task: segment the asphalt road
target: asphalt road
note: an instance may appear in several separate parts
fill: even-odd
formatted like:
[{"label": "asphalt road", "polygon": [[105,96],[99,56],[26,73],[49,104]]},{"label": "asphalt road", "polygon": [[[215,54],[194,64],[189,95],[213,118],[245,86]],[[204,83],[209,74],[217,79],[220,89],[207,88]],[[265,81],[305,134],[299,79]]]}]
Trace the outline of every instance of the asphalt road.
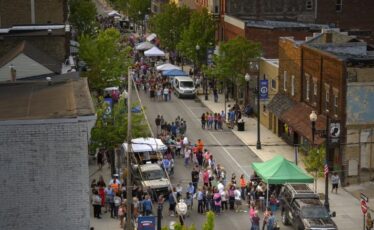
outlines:
[{"label": "asphalt road", "polygon": [[[154,131],[156,130],[155,119],[158,114],[162,115],[166,121],[171,122],[178,116],[187,121],[187,135],[191,143],[195,143],[199,138],[203,140],[207,149],[211,151],[217,163],[221,164],[226,169],[229,179],[234,172],[239,177],[242,173],[248,178],[253,172],[250,165],[253,162],[259,162],[260,160],[248,147],[242,146],[243,144],[230,130],[225,127],[223,131],[214,131],[202,130],[200,124],[200,117],[202,113],[209,111],[200,102],[190,99],[178,99],[173,95],[172,100],[168,102],[151,101],[148,95],[141,91],[140,96],[142,102],[146,109],[146,114]],[[243,203],[241,212],[227,211],[216,217],[215,225],[215,229],[219,230],[236,229],[250,229],[250,222],[248,214],[248,207]],[[175,187],[179,182],[185,189],[191,178],[191,167],[184,167],[182,158],[177,158],[175,166],[175,174],[171,177],[172,183]],[[197,213],[197,201],[194,200],[193,210],[190,216],[186,220],[186,225],[195,224],[197,229],[201,229],[205,220],[205,216]],[[167,211],[168,205],[166,202],[164,209],[165,216],[162,225],[168,225],[170,221],[177,221],[177,218],[167,216]],[[279,210],[278,212],[278,221],[281,225]],[[292,228],[282,226],[282,229],[292,229]]]}]

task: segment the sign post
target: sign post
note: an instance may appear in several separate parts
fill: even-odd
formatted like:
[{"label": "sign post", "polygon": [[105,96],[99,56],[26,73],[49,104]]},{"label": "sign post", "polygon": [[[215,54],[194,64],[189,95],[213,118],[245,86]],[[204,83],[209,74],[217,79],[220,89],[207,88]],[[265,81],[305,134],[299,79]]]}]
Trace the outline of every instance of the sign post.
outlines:
[{"label": "sign post", "polygon": [[361,193],[360,195],[361,201],[360,203],[362,212],[363,214],[363,229],[365,230],[366,220],[365,221],[366,214],[368,210],[367,201],[368,203],[368,198],[365,194]]}]

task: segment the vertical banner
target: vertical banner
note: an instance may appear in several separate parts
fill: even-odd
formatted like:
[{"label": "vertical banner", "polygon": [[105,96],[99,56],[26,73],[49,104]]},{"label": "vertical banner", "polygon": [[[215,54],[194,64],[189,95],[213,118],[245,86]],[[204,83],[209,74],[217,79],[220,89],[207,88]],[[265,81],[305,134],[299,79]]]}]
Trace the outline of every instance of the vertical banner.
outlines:
[{"label": "vertical banner", "polygon": [[214,52],[215,48],[207,48],[207,64],[210,68],[213,64],[213,60]]},{"label": "vertical banner", "polygon": [[260,99],[263,100],[268,99],[268,80],[260,80]]}]

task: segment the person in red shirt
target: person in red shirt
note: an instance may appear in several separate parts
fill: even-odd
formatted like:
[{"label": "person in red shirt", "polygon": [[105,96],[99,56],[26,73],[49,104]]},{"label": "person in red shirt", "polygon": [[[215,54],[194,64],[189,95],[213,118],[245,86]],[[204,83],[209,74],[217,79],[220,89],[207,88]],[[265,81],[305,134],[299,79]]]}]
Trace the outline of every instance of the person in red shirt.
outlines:
[{"label": "person in red shirt", "polygon": [[204,144],[202,140],[200,139],[199,138],[196,144],[199,152],[200,151],[203,152],[204,148]]}]

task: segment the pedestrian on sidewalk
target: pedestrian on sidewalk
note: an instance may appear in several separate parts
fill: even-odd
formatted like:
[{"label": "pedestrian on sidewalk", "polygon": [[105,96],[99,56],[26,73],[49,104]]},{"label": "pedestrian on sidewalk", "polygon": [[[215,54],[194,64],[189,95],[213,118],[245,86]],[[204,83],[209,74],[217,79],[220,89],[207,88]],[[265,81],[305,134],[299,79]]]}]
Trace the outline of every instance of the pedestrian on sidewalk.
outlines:
[{"label": "pedestrian on sidewalk", "polygon": [[156,120],[155,118],[156,130],[156,135],[158,136],[161,123],[161,119],[160,115],[157,115]]},{"label": "pedestrian on sidewalk", "polygon": [[205,113],[204,112],[201,116],[201,125],[202,129],[205,129],[206,121]]},{"label": "pedestrian on sidewalk", "polygon": [[218,92],[217,88],[214,88],[213,91],[214,98],[214,102],[217,103],[218,101]]},{"label": "pedestrian on sidewalk", "polygon": [[260,219],[258,215],[258,211],[256,210],[255,209],[253,216],[250,218],[251,222],[251,230],[259,230],[260,228]]},{"label": "pedestrian on sidewalk", "polygon": [[332,188],[331,192],[335,191],[333,190],[335,189],[337,195],[338,191],[338,186],[340,182],[340,178],[338,174],[335,171],[331,177],[332,184]]},{"label": "pedestrian on sidewalk", "polygon": [[94,190],[93,193],[92,199],[92,203],[94,211],[94,218],[96,218],[101,219],[100,215],[101,207],[101,197],[99,195],[97,190]]}]

